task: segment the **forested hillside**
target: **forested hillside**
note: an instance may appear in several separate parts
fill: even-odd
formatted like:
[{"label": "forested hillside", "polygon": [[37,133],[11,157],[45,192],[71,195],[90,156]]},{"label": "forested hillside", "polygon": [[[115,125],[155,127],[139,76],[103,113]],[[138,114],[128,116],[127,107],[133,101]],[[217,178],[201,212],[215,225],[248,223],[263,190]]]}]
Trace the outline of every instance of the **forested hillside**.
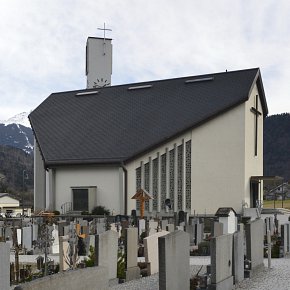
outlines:
[{"label": "forested hillside", "polygon": [[0,192],[8,192],[13,194],[17,196],[21,196],[23,191],[26,193],[25,196],[29,196],[29,200],[33,189],[33,154],[26,154],[23,150],[13,147],[8,146],[0,145]]},{"label": "forested hillside", "polygon": [[284,177],[285,181],[290,181],[290,113],[283,113],[285,114],[274,115],[267,117],[264,122],[264,175],[276,175]]}]

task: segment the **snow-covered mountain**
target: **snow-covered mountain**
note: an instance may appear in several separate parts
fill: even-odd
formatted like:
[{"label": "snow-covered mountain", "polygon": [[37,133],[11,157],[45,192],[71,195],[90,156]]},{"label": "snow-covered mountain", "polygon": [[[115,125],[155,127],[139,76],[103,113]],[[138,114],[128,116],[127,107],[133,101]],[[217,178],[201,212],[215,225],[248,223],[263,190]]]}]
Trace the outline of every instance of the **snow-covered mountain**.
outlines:
[{"label": "snow-covered mountain", "polygon": [[8,125],[13,124],[17,124],[30,128],[30,123],[28,119],[28,117],[29,113],[25,112],[22,112],[12,117],[7,120],[0,120],[0,124]]},{"label": "snow-covered mountain", "polygon": [[11,117],[7,120],[0,121],[0,145],[6,145],[18,148],[23,150],[28,153],[33,153],[33,135],[28,118],[28,113],[24,112]]}]

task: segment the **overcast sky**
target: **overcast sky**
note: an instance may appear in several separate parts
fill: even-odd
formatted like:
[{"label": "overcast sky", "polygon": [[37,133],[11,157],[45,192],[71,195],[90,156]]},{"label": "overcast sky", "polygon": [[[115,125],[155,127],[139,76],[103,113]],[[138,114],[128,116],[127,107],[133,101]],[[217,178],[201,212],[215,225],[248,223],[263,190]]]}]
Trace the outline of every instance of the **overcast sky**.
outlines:
[{"label": "overcast sky", "polygon": [[259,67],[261,71],[270,115],[286,112],[290,112],[290,1],[264,0],[239,1],[235,0],[178,0],[108,0],[104,1],[94,0],[0,0],[0,120],[5,120],[18,113],[31,111],[53,92],[81,89],[86,87],[85,66],[85,49],[87,37],[92,36],[102,37],[102,32],[96,28],[102,27],[104,22],[113,31],[106,34],[113,39],[113,69],[112,84],[118,84],[225,71]]}]

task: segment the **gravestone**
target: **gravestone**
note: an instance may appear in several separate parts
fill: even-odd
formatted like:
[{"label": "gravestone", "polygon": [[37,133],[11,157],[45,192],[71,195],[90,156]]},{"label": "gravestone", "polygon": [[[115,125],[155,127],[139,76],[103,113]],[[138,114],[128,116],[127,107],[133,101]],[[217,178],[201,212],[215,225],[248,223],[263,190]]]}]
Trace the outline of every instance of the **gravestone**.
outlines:
[{"label": "gravestone", "polygon": [[38,239],[38,224],[33,224],[32,229],[32,240],[35,241]]},{"label": "gravestone", "polygon": [[28,226],[30,227],[23,227],[22,230],[22,247],[28,250],[28,251],[32,249],[32,227]]},{"label": "gravestone", "polygon": [[175,231],[175,227],[174,224],[167,224],[166,229],[166,231],[170,232],[174,232]]},{"label": "gravestone", "polygon": [[283,256],[285,256],[288,251],[289,246],[288,245],[288,229],[287,224],[282,224],[281,227],[281,239],[283,250]]},{"label": "gravestone", "polygon": [[234,277],[234,284],[236,284],[236,285],[244,279],[244,253],[245,249],[244,244],[244,229],[243,224],[239,224],[239,231],[235,232],[233,235],[233,269],[232,274]]},{"label": "gravestone", "polygon": [[219,222],[213,221],[211,225],[211,235],[212,237],[216,237],[222,235],[223,235],[223,223]]},{"label": "gravestone", "polygon": [[0,242],[0,290],[6,290],[10,289],[10,248],[8,244],[3,242]]},{"label": "gravestone", "polygon": [[69,237],[68,235],[66,236],[60,236],[59,239],[59,263],[60,271],[64,271],[70,268],[67,262],[69,258],[68,254],[69,248]]},{"label": "gravestone", "polygon": [[170,232],[165,231],[161,231],[154,234],[145,238],[144,239],[144,246],[145,262],[147,263],[148,275],[156,274],[159,270],[158,251],[158,238],[162,236],[166,235]]},{"label": "gravestone", "polygon": [[219,222],[223,224],[223,234],[234,233],[237,229],[237,218],[236,213],[234,209],[230,207],[221,207],[223,208],[219,208],[216,213],[215,216],[217,216],[219,220]]},{"label": "gravestone", "polygon": [[163,236],[158,238],[159,272],[159,289],[171,290],[182,289],[186,290],[190,288],[190,282],[189,259],[189,237],[188,233],[181,231],[176,231]]},{"label": "gravestone", "polygon": [[146,231],[146,223],[145,219],[139,219],[138,223],[139,235],[139,236],[144,232]]},{"label": "gravestone", "polygon": [[108,275],[109,279],[115,279],[117,276],[117,271],[118,249],[118,233],[114,231],[110,230],[98,235],[96,235],[95,240],[95,244],[96,266],[103,266],[107,267],[108,271]]},{"label": "gravestone", "polygon": [[161,228],[162,230],[166,230],[166,226],[168,225],[168,220],[161,220]]},{"label": "gravestone", "polygon": [[211,284],[207,285],[209,290],[232,290],[233,288],[232,264],[233,263],[232,258],[233,234],[225,234],[227,235],[222,235],[211,239],[210,243],[211,253]]},{"label": "gravestone", "polygon": [[128,281],[140,278],[140,269],[137,265],[138,245],[138,229],[136,228],[126,228],[125,231],[125,255],[126,275],[126,281]]},{"label": "gravestone", "polygon": [[196,223],[195,226],[195,245],[197,245],[203,241],[204,228],[204,224],[202,223]]},{"label": "gravestone", "polygon": [[251,265],[250,270],[254,270],[258,268],[263,266],[263,260],[264,252],[263,254],[264,242],[264,237],[263,220],[259,219],[258,219],[254,221],[251,221],[245,225],[246,247],[246,259],[250,261],[251,261]]},{"label": "gravestone", "polygon": [[287,239],[287,252],[290,252],[290,223],[288,223],[286,224],[287,230],[287,234],[288,232]]},{"label": "gravestone", "polygon": [[196,245],[195,244],[195,225],[189,224],[187,224],[186,227],[186,231],[189,235],[190,241],[190,246]]},{"label": "gravestone", "polygon": [[149,236],[156,233],[158,228],[158,222],[154,221],[155,220],[150,220],[148,224],[149,232]]},{"label": "gravestone", "polygon": [[66,221],[58,221],[58,228],[59,236],[65,236],[64,229],[64,227],[68,225]]},{"label": "gravestone", "polygon": [[51,235],[53,240],[52,243],[50,250],[51,253],[54,254],[58,254],[59,252],[59,236],[58,229],[56,225],[53,225],[52,235],[51,233]]},{"label": "gravestone", "polygon": [[[17,236],[17,241],[18,245],[22,245],[22,229],[18,229],[16,230]],[[12,236],[11,237],[12,239]]]}]

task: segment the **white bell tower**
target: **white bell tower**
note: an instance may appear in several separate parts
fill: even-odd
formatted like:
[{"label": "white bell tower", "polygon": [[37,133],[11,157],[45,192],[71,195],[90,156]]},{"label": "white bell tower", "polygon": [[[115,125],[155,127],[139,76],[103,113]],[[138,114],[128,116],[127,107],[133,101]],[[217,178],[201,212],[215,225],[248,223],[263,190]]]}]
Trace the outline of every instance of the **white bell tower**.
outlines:
[{"label": "white bell tower", "polygon": [[95,88],[107,86],[111,86],[112,64],[112,39],[105,38],[105,33],[107,30],[111,31],[110,29],[106,29],[104,23],[104,28],[100,29],[104,31],[104,37],[102,38],[92,37],[88,37],[87,41],[86,50],[86,68],[87,84],[87,88]]}]

